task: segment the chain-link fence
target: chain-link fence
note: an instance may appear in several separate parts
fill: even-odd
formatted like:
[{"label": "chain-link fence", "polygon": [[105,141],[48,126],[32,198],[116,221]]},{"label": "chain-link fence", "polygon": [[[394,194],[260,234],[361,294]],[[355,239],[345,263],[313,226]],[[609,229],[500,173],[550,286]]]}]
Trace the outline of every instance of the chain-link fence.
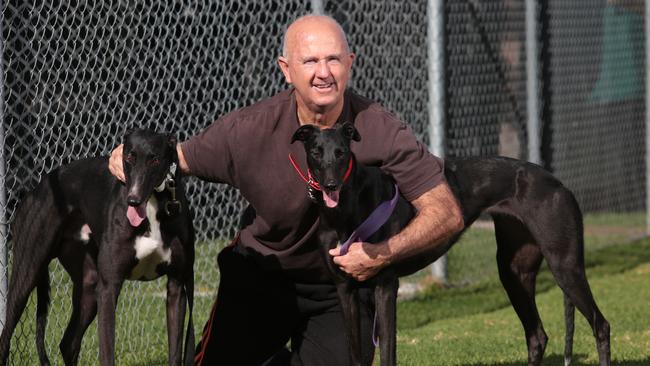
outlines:
[{"label": "chain-link fence", "polygon": [[[9,223],[22,195],[46,173],[59,165],[84,156],[108,154],[120,141],[123,133],[131,127],[147,127],[175,133],[182,140],[202,129],[219,116],[275,93],[286,86],[276,66],[283,28],[291,19],[309,11],[309,4],[302,0],[286,1],[259,0],[246,2],[117,1],[113,2],[40,2],[6,1],[3,10],[3,30],[4,104],[3,117],[6,175],[2,177],[7,196],[6,219]],[[187,192],[196,216],[195,227],[198,234],[195,269],[197,298],[195,325],[199,333],[208,315],[217,287],[216,255],[224,242],[234,235],[243,201],[234,189],[192,179]],[[165,288],[164,279],[150,283],[128,282],[120,297],[118,313],[117,354],[121,363],[133,364],[149,358],[156,364],[166,363],[166,341],[164,299]],[[71,282],[56,261],[51,265],[53,290],[47,337],[48,352],[53,361],[60,363],[58,345],[70,314]],[[33,297],[12,342],[12,364],[37,365],[33,340],[34,304]],[[98,349],[94,325],[86,333],[80,364],[96,364]]]},{"label": "chain-link fence", "polygon": [[645,73],[643,1],[607,1],[593,7],[593,2],[586,0],[571,2],[571,6],[559,0],[547,4],[547,49],[545,55],[547,66],[545,95],[548,101],[546,113],[547,129],[546,154],[549,165],[557,176],[573,189],[585,211],[639,211],[645,208]]},{"label": "chain-link fence", "polygon": [[[276,64],[284,26],[293,19],[312,10],[312,0],[198,1],[35,2],[5,1],[2,8],[3,86],[2,133],[4,161],[0,175],[5,190],[0,199],[4,213],[0,246],[12,247],[7,226],[23,194],[54,167],[81,157],[106,154],[120,142],[121,136],[130,127],[147,127],[175,133],[182,140],[204,128],[217,117],[287,88]],[[445,2],[443,19],[427,19],[426,1],[361,0],[357,1],[322,0],[319,7],[337,19],[346,31],[353,51],[357,53],[351,86],[362,94],[380,102],[410,124],[420,139],[428,145],[428,124],[427,21],[444,21],[446,156],[503,155],[527,158],[525,24],[524,1],[507,0],[491,1],[462,0]],[[644,69],[642,9],[603,1],[597,7],[589,0],[539,2],[539,34],[543,163],[574,191],[586,211],[645,210]],[[244,201],[233,188],[191,180],[187,191],[196,217],[197,241],[195,326],[199,334],[218,286],[216,254],[233,235]],[[117,351],[120,364],[165,364],[164,281],[127,284],[119,298]],[[55,262],[51,265],[52,303],[46,340],[50,358],[59,365],[58,344],[70,313],[71,286],[67,276]],[[34,341],[34,301],[32,297],[12,342],[12,364],[36,365]],[[87,330],[81,364],[97,363],[96,328]]]}]

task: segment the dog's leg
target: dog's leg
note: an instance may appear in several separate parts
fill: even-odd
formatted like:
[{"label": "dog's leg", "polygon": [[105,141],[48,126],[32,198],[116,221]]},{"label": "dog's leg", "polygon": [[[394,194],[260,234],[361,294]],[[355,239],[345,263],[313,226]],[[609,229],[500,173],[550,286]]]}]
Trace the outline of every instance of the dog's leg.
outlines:
[{"label": "dog's leg", "polygon": [[64,362],[66,366],[77,365],[83,337],[89,325],[91,324],[97,313],[97,301],[96,296],[97,274],[96,267],[92,258],[87,254],[84,259],[82,268],[77,267],[75,271],[64,264],[73,281],[72,313],[69,322],[59,346]]},{"label": "dog's leg", "polygon": [[14,262],[12,275],[7,297],[6,312],[6,318],[0,339],[0,365],[6,365],[9,354],[10,339],[23,312],[30,294],[36,286],[40,272],[33,268],[45,268],[46,271],[48,260],[43,263],[34,264],[32,263],[26,263],[22,266]]},{"label": "dog's leg", "polygon": [[37,301],[36,324],[36,343],[37,351],[41,365],[44,366],[49,366],[50,362],[48,358],[44,342],[47,322],[48,308],[50,299],[49,296],[50,289],[49,280],[49,273],[48,268],[44,268],[39,276],[37,287]]},{"label": "dog's leg", "polygon": [[193,257],[193,252],[190,258],[192,258],[188,265],[189,269],[185,277],[185,293],[187,298],[188,310],[189,314],[187,328],[185,338],[184,357],[185,363],[184,361],[185,366],[190,366],[194,365],[195,345],[195,340],[193,322],[194,287]]},{"label": "dog's leg", "polygon": [[53,191],[51,185],[44,181],[38,187],[35,193],[26,196],[17,210],[13,224],[12,232],[13,236],[13,255],[12,274],[7,294],[6,313],[6,319],[0,337],[0,365],[5,365],[9,355],[10,339],[25,308],[29,295],[36,286],[42,270],[47,270],[51,254],[57,243],[57,234],[63,221],[63,216],[59,211],[54,199],[56,195]]},{"label": "dog's leg", "polygon": [[541,364],[548,338],[544,330],[535,301],[535,281],[542,259],[542,255],[538,247],[535,243],[530,233],[521,222],[514,218],[501,215],[493,215],[497,242],[498,246],[497,253],[497,260],[500,278],[513,307],[517,314],[524,328],[528,350],[528,365],[537,366]]},{"label": "dog's leg", "polygon": [[123,280],[113,273],[110,277],[102,273],[100,268],[99,275],[99,280],[97,286],[98,318],[99,348],[99,357],[101,366],[113,366],[115,362],[115,341],[116,311],[117,301]]},{"label": "dog's leg", "polygon": [[351,365],[355,366],[362,365],[361,326],[361,318],[359,302],[359,296],[358,291],[350,281],[339,282],[336,285],[347,333],[349,345]]},{"label": "dog's leg", "polygon": [[596,304],[586,278],[584,262],[584,249],[582,216],[574,197],[568,190],[559,189],[553,193],[553,199],[546,199],[541,206],[535,210],[534,225],[530,225],[532,234],[537,238],[542,252],[557,282],[569,299],[585,317],[589,323],[596,339],[597,349],[601,366],[609,366],[611,361],[610,348],[610,328],[609,324],[600,311]]},{"label": "dog's leg", "polygon": [[570,302],[574,304],[587,320],[591,326],[596,342],[601,366],[609,366],[611,361],[610,348],[610,328],[609,324],[597,306],[590,289],[584,270],[584,266],[577,263],[572,263],[564,258],[546,258],[550,268],[558,284],[563,290],[565,294],[569,298]]},{"label": "dog's leg", "polygon": [[[583,258],[577,251],[570,251],[575,254],[569,255],[552,251],[545,252],[545,258],[558,284],[568,298],[565,302],[565,306],[574,304],[587,320],[591,327],[596,341],[600,364],[602,366],[609,366],[611,361],[610,346],[610,326],[596,304],[586,278]],[[570,362],[570,358],[565,353],[565,363]],[[576,244],[572,243],[567,246],[576,248]],[[567,243],[562,245],[566,247]]]},{"label": "dog's leg", "polygon": [[185,290],[181,281],[171,276],[168,276],[167,289],[167,296],[166,309],[167,319],[168,341],[168,364],[178,366],[182,365],[182,342],[183,326],[185,317],[186,305],[185,299],[186,297]]},{"label": "dog's leg", "polygon": [[566,293],[564,295],[565,321],[565,341],[564,362],[565,366],[569,366],[572,360],[573,346],[574,325],[575,315],[575,306],[571,301]]},{"label": "dog's leg", "polygon": [[396,365],[396,301],[399,284],[397,277],[393,275],[377,278],[378,282],[375,288],[375,302],[376,312],[375,319],[378,330],[377,334],[379,338],[379,342],[381,362],[381,366],[391,366]]}]

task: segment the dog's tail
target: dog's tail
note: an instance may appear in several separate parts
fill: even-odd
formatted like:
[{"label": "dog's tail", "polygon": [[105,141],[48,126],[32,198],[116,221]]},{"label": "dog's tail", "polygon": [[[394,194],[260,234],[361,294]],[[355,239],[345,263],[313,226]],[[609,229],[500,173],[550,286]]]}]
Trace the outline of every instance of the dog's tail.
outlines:
[{"label": "dog's tail", "polygon": [[36,343],[39,359],[42,365],[50,365],[50,364],[45,347],[45,341],[44,343],[48,309],[50,301],[50,291],[49,272],[46,266],[38,278],[37,289],[36,327]]},{"label": "dog's tail", "polygon": [[565,322],[566,329],[565,340],[564,363],[565,366],[570,366],[572,359],[573,343],[574,329],[575,309],[575,305],[571,301],[565,293],[564,298]]}]

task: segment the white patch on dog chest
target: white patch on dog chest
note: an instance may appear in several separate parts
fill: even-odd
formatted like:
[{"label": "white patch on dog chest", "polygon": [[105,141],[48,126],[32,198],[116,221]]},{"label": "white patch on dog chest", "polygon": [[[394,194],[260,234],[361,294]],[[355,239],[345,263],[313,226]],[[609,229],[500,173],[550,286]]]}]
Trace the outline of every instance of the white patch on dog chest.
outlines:
[{"label": "white patch on dog chest", "polygon": [[147,204],[146,211],[150,226],[148,234],[144,236],[136,236],[134,248],[136,252],[136,258],[138,262],[131,272],[129,279],[134,280],[152,280],[157,278],[161,275],[156,271],[157,266],[162,263],[171,263],[171,248],[163,248],[163,243],[160,228],[160,224],[156,218],[158,204],[155,198],[151,197]]},{"label": "white patch on dog chest", "polygon": [[88,224],[84,224],[80,229],[80,230],[76,239],[80,241],[84,244],[88,243],[90,239],[91,230]]}]

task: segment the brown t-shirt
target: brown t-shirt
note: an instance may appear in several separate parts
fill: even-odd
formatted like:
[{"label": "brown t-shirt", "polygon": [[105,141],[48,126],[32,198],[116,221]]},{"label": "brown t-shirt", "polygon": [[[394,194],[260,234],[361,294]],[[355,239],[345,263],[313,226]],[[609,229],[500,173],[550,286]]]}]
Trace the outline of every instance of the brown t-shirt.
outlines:
[{"label": "brown t-shirt", "polygon": [[[316,207],[307,196],[307,185],[293,168],[288,156],[292,155],[302,171],[307,171],[304,147],[300,142],[290,143],[293,134],[299,126],[294,90],[290,89],[250,106],[233,112],[217,120],[199,134],[182,143],[183,153],[192,174],[209,181],[224,183],[235,186],[254,208],[257,213],[251,224],[241,230],[239,243],[263,265],[282,269],[291,276],[305,283],[327,280],[313,235],[318,223]],[[394,178],[406,200],[413,200],[434,187],[444,179],[442,161],[429,153],[425,146],[419,143],[408,126],[378,104],[357,95],[350,91],[346,91],[343,111],[338,121],[352,121],[361,135],[361,141],[352,143],[351,148],[358,162],[379,167]]]}]

